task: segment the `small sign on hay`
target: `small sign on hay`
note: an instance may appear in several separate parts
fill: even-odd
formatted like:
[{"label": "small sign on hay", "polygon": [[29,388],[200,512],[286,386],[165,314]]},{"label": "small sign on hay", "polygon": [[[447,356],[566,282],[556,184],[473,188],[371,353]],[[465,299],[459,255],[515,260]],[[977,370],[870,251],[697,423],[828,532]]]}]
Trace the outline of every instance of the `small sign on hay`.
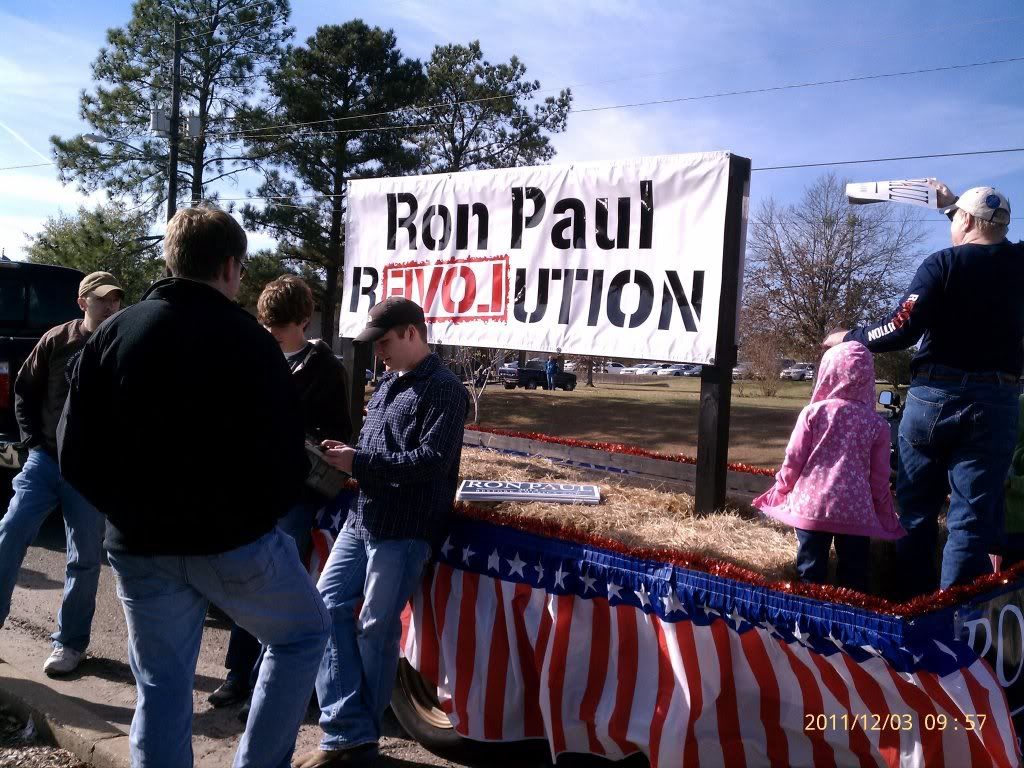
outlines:
[{"label": "small sign on hay", "polygon": [[586,504],[596,505],[601,502],[600,488],[596,485],[587,485],[552,482],[526,482],[468,479],[461,482],[457,497],[461,501],[529,501],[549,503]]}]

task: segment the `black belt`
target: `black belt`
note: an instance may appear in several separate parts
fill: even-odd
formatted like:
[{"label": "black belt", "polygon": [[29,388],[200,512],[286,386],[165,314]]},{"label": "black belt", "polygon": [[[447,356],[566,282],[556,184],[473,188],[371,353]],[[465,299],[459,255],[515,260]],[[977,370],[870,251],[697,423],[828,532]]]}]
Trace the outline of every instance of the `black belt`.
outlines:
[{"label": "black belt", "polygon": [[969,372],[943,366],[924,365],[915,371],[914,378],[921,378],[926,380],[947,381],[967,381],[985,383],[998,383],[1015,387],[1019,382],[1019,378],[1010,374],[999,371]]}]

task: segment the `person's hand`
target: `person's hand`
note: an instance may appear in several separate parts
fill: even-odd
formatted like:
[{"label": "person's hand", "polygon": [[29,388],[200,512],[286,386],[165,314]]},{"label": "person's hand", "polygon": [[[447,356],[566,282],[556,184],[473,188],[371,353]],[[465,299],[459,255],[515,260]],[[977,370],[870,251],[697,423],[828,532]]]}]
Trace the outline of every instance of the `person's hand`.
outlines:
[{"label": "person's hand", "polygon": [[826,349],[829,349],[843,342],[848,330],[844,329],[839,329],[829,334],[823,342],[822,347]]},{"label": "person's hand", "polygon": [[344,447],[346,443],[339,441],[330,439],[326,439],[321,442],[320,447],[321,451],[325,452],[330,449]]},{"label": "person's hand", "polygon": [[950,190],[948,186],[936,179],[929,179],[928,184],[936,189],[937,195],[937,204],[940,209],[948,207],[954,204],[958,197]]},{"label": "person's hand", "polygon": [[[324,460],[333,467],[348,474],[352,473],[354,457],[356,452],[355,449],[341,443],[339,447],[331,447],[324,452]],[[338,442],[336,441],[324,441],[327,442]]]}]

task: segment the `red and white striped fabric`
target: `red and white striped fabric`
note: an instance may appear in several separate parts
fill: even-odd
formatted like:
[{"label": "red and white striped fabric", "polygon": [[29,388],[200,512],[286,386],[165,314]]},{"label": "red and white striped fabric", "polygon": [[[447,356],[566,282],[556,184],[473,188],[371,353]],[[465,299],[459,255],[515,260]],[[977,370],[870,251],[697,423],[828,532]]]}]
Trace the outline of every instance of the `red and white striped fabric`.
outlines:
[{"label": "red and white striped fabric", "polygon": [[654,767],[689,766],[1017,766],[1020,756],[1004,693],[987,664],[979,659],[944,676],[927,671],[899,672],[876,653],[863,652],[858,660],[836,642],[830,653],[819,652],[803,641],[800,630],[779,631],[767,622],[755,626],[734,614],[702,613],[701,620],[691,620],[672,597],[648,598],[666,602],[664,616],[642,610],[647,592],[635,592],[642,602],[636,606],[597,593],[585,598],[439,563],[432,567],[412,602],[411,623],[404,642],[404,656],[426,679],[437,686],[441,703],[459,734],[481,742],[546,738],[554,755],[572,751],[618,758],[641,751]]}]

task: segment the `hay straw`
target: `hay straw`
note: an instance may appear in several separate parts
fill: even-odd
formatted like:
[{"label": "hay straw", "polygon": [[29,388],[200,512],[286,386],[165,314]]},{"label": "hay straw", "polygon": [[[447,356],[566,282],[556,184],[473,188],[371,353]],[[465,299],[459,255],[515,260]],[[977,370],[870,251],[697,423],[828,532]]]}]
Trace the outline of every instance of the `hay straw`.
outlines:
[{"label": "hay straw", "polygon": [[579,531],[616,539],[629,546],[669,547],[711,557],[756,571],[771,579],[793,579],[796,539],[791,529],[775,524],[748,507],[734,507],[706,516],[695,515],[693,495],[666,487],[653,490],[625,477],[619,478],[602,473],[558,464],[542,457],[517,457],[466,446],[462,455],[460,478],[511,481],[546,481],[598,484],[601,488],[602,502],[598,505],[509,502],[481,504],[509,517],[510,522],[526,518],[569,526]]}]

